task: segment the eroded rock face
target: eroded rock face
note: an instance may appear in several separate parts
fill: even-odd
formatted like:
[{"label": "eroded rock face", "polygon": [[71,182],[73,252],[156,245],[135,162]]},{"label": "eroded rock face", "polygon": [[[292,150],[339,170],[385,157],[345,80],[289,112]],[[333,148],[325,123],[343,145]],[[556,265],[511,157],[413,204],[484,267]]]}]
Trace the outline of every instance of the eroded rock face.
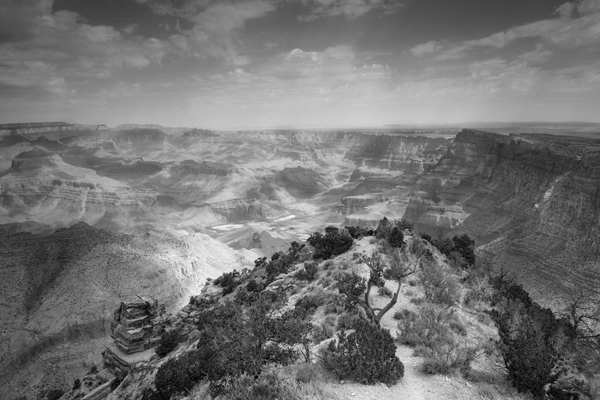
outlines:
[{"label": "eroded rock face", "polygon": [[[185,131],[154,126],[128,126],[112,130],[71,132],[52,131],[42,135],[8,135],[0,143],[0,223],[36,221],[56,227],[67,226],[80,221],[99,227],[134,233],[150,228],[161,228],[166,225],[195,231],[200,228],[230,222],[277,219],[286,214],[311,216],[322,203],[324,210],[331,209],[338,193],[347,196],[367,194],[382,188],[394,188],[403,179],[401,175],[418,175],[444,155],[450,140],[442,137],[434,138],[378,132],[312,131],[213,132],[195,129]],[[348,192],[343,185],[355,181],[357,186]],[[354,213],[359,209],[353,208],[347,213]]]},{"label": "eroded rock face", "polygon": [[417,186],[424,187],[423,180],[438,179],[442,187],[436,186],[437,195],[447,211],[447,205],[455,206],[454,214],[465,216],[455,219],[443,217],[448,214],[422,202],[412,202],[405,216],[417,223],[418,227],[427,230],[438,224],[446,227],[448,231],[464,231],[475,237],[482,250],[493,255],[497,267],[512,271],[523,277],[530,288],[542,295],[545,288],[553,287],[556,294],[587,288],[597,288],[600,281],[598,258],[600,254],[600,140],[538,135],[520,135],[504,136],[463,129],[429,175],[419,180]]}]

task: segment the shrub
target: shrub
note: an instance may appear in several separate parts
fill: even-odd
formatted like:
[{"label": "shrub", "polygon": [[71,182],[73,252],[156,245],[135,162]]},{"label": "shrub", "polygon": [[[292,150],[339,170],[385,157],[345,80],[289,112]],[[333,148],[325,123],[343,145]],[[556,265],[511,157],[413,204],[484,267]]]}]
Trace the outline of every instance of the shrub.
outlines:
[{"label": "shrub", "polygon": [[414,225],[415,224],[411,223],[405,219],[401,219],[396,221],[396,227],[402,231],[407,230],[412,231],[414,227]]},{"label": "shrub", "polygon": [[455,314],[447,310],[434,305],[427,305],[421,309],[419,315],[409,311],[404,311],[399,317],[398,330],[398,342],[415,347],[415,354],[424,357],[423,372],[430,374],[448,374],[458,370],[462,373],[469,371],[471,362],[480,354],[479,347],[470,345],[465,339],[458,340],[453,332],[457,332],[461,335],[466,335],[466,328],[460,322]]},{"label": "shrub", "polygon": [[206,371],[212,367],[211,358],[209,354],[201,354],[200,350],[195,350],[179,357],[169,360],[160,367],[156,374],[154,382],[155,389],[148,389],[143,393],[142,400],[169,400],[172,395],[189,391],[195,384],[207,375],[201,371]]},{"label": "shrub", "polygon": [[426,305],[420,309],[418,314],[409,311],[405,311],[398,324],[398,340],[400,343],[415,347],[417,346],[434,347],[440,343],[448,342],[452,340],[453,336],[448,323],[451,318],[451,314],[446,310],[434,305]]},{"label": "shrub", "polygon": [[60,389],[51,389],[53,390],[48,390],[45,394],[44,399],[47,400],[57,400],[64,395],[64,391]]},{"label": "shrub", "polygon": [[335,333],[335,329],[334,322],[330,320],[325,320],[319,325],[313,327],[313,340],[315,344],[321,343],[323,341],[329,339],[333,337]]},{"label": "shrub", "polygon": [[401,361],[395,356],[396,348],[393,339],[387,330],[359,319],[354,326],[355,331],[347,335],[343,332],[338,334],[337,341],[332,341],[324,352],[323,361],[325,368],[333,372],[339,379],[349,379],[365,384],[372,384],[380,382],[392,385],[404,376],[404,367]]},{"label": "shrub", "polygon": [[162,333],[158,347],[156,349],[156,354],[161,358],[165,356],[171,352],[178,345],[180,332],[176,329],[171,330]]},{"label": "shrub", "polygon": [[249,292],[253,292],[257,293],[261,291],[262,291],[263,288],[261,284],[257,283],[254,279],[250,279],[252,280],[249,280],[246,286],[246,290]]},{"label": "shrub", "polygon": [[347,313],[338,316],[337,321],[337,328],[340,330],[345,330],[352,329],[358,317],[356,316],[351,315]]},{"label": "shrub", "polygon": [[384,286],[378,288],[378,294],[383,297],[386,297],[391,298],[393,295],[392,291],[388,288]]},{"label": "shrub", "polygon": [[315,232],[306,240],[310,245],[314,247],[315,251],[312,258],[316,260],[321,259],[327,259],[345,252],[349,250],[353,244],[353,240],[351,236],[340,233],[339,229],[329,225],[325,230],[325,235],[323,235],[319,232]]},{"label": "shrub", "polygon": [[378,239],[383,239],[387,240],[391,232],[393,227],[390,221],[385,217],[381,220],[380,219],[378,226],[376,230],[375,237]]},{"label": "shrub", "polygon": [[398,248],[405,244],[404,240],[404,236],[402,232],[398,227],[394,227],[391,231],[388,238],[388,242],[391,247]]},{"label": "shrub", "polygon": [[316,275],[318,271],[318,265],[316,262],[312,261],[306,261],[308,262],[304,262],[304,267],[294,275],[295,278],[301,280],[309,281],[309,282],[314,280]]},{"label": "shrub", "polygon": [[458,370],[463,375],[469,372],[471,368],[471,363],[479,356],[478,348],[463,343],[451,342],[432,349],[426,349],[423,353],[424,359],[422,368],[424,373],[429,374],[442,374],[446,375]]},{"label": "shrub", "polygon": [[356,226],[346,226],[345,228],[353,239],[359,239],[365,236],[373,236],[374,232],[371,230],[364,228]]},{"label": "shrub", "polygon": [[453,306],[460,298],[460,287],[455,277],[433,263],[428,264],[423,266],[420,272],[420,278],[424,288],[425,298],[433,303],[447,306],[448,307]]},{"label": "shrub", "polygon": [[560,382],[561,374],[556,371],[557,361],[568,354],[573,354],[573,349],[576,332],[573,326],[564,319],[556,319],[551,310],[540,307],[537,303],[533,302],[526,291],[521,287],[505,281],[500,278],[495,281],[495,287],[499,290],[496,294],[496,303],[499,309],[492,313],[492,317],[497,326],[500,339],[499,348],[508,372],[508,380],[520,391],[530,391],[535,397],[540,398],[546,396],[546,388],[552,388],[553,383]]},{"label": "shrub", "polygon": [[401,310],[399,310],[395,312],[393,318],[396,320],[413,319],[416,315],[415,313],[409,310],[405,309]]},{"label": "shrub", "polygon": [[494,289],[486,277],[477,277],[470,280],[469,289],[465,295],[463,301],[466,306],[470,306],[477,301],[488,303],[491,301],[494,295]]},{"label": "shrub", "polygon": [[463,323],[457,319],[451,319],[449,322],[449,328],[456,333],[462,336],[466,336],[467,334],[467,330]]},{"label": "shrub", "polygon": [[425,298],[421,297],[414,297],[414,298],[409,299],[410,303],[417,305],[417,306],[421,305],[425,302]]},{"label": "shrub", "polygon": [[316,364],[310,363],[311,362],[301,363],[296,372],[296,381],[306,383],[319,379],[320,372]]},{"label": "shrub", "polygon": [[313,293],[305,296],[297,300],[295,306],[296,308],[301,307],[309,311],[313,312],[319,307],[325,304],[326,298],[326,294],[322,291],[317,291]]},{"label": "shrub", "polygon": [[456,250],[462,257],[466,261],[468,265],[474,265],[476,259],[474,251],[475,243],[466,233],[461,236],[454,236],[452,239],[454,246]]},{"label": "shrub", "polygon": [[225,400],[274,400],[281,399],[300,400],[294,388],[281,379],[274,373],[265,373],[257,377],[246,374],[242,374],[238,376],[224,379],[220,382],[219,394],[219,398]]},{"label": "shrub", "polygon": [[223,289],[223,295],[228,295],[226,294],[232,293],[239,284],[240,283],[238,278],[240,274],[235,270],[229,273],[225,273],[221,276],[217,278],[213,281],[213,284],[221,286]]}]

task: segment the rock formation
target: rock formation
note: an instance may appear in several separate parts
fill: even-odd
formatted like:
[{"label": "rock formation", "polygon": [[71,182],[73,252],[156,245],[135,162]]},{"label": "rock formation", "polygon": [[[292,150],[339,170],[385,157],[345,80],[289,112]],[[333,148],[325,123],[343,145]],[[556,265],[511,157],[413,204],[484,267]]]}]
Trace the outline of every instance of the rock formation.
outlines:
[{"label": "rock formation", "polygon": [[[147,351],[158,345],[165,323],[165,312],[164,305],[159,306],[158,301],[138,296],[122,302],[114,312],[113,320],[111,322],[111,336],[113,340],[102,353],[104,366],[116,374],[126,373],[138,364],[148,360],[154,355],[154,351]],[[144,353],[133,356],[132,353]]]}]

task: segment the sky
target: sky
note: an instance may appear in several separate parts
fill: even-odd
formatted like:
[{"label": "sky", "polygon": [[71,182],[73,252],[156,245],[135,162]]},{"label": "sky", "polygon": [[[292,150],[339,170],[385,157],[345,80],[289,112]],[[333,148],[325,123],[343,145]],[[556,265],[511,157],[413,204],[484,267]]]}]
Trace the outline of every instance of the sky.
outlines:
[{"label": "sky", "polygon": [[329,0],[0,0],[0,123],[57,121],[114,126],[125,123],[218,129],[288,127],[376,127],[392,124],[455,124],[476,122],[600,122],[600,0]]}]

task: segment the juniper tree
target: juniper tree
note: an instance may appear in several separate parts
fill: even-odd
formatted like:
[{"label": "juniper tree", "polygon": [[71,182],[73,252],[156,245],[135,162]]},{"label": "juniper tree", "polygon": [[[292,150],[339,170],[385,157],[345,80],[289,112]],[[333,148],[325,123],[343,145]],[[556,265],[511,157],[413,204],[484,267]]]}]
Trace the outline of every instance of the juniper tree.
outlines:
[{"label": "juniper tree", "polygon": [[[382,318],[397,302],[402,283],[407,277],[416,273],[420,267],[422,259],[427,254],[427,250],[421,241],[413,239],[410,244],[399,248],[386,247],[383,254],[377,250],[369,256],[361,255],[360,260],[370,268],[368,281],[355,273],[344,275],[338,285],[338,289],[346,298],[347,307],[358,305],[362,307],[371,321],[378,325]],[[384,287],[386,280],[395,282],[397,287],[390,301],[382,308],[375,307],[370,301],[370,294],[373,287]]]}]

